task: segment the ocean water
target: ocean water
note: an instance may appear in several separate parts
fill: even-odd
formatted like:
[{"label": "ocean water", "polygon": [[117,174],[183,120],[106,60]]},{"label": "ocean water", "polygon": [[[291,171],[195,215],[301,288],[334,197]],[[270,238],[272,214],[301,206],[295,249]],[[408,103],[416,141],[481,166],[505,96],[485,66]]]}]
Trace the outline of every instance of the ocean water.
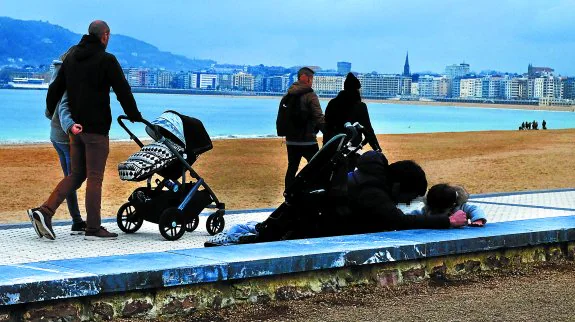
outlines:
[{"label": "ocean water", "polygon": [[[537,120],[540,125],[544,118],[549,129],[575,128],[575,112],[538,111],[448,106],[441,106],[367,103],[373,127],[378,134],[390,134],[500,130],[515,130],[522,122]],[[134,97],[145,119],[152,120],[166,110],[171,109],[201,120],[212,138],[251,137],[275,137],[275,119],[280,98],[263,98],[161,94],[137,93]],[[49,141],[49,120],[44,117],[46,91],[38,90],[16,90],[2,89],[0,93],[0,144],[43,142]],[[128,140],[130,136],[118,125],[115,118],[123,112],[113,93],[111,93],[112,111],[114,119],[109,138],[116,140]],[[140,137],[146,137],[143,123],[132,124],[128,122],[129,127]],[[328,101],[321,100],[321,105],[324,110]]]}]

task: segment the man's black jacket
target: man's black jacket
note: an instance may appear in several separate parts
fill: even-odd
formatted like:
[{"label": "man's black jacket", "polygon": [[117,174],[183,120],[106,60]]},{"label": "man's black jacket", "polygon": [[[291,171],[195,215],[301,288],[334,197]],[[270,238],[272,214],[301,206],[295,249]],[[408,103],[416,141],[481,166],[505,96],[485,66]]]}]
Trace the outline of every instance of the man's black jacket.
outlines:
[{"label": "man's black jacket", "polygon": [[92,35],[84,35],[80,42],[66,58],[56,78],[49,88],[46,100],[47,108],[50,114],[53,113],[64,92],[67,91],[69,100],[70,111],[74,122],[83,125],[83,132],[108,135],[112,120],[110,105],[110,87],[115,91],[118,100],[130,120],[140,120],[141,116],[129,85],[117,60],[114,55],[105,52],[105,48],[98,38]]}]

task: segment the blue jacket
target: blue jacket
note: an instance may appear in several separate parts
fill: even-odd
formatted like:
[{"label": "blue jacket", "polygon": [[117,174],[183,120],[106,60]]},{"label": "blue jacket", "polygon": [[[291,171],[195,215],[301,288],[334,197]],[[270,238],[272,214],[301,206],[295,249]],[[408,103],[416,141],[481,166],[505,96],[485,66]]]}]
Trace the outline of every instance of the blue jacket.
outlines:
[{"label": "blue jacket", "polygon": [[[68,131],[75,123],[71,116],[69,108],[67,91],[65,92],[58,104],[57,108],[51,116],[47,108],[45,114],[51,121],[50,141],[58,143],[69,143]],[[51,77],[50,83],[52,83],[56,77],[59,71],[62,64],[61,60],[54,60],[53,63],[54,67],[54,71]]]},{"label": "blue jacket", "polygon": [[[452,213],[457,212],[455,211],[461,210],[467,214],[468,219],[473,222],[478,220],[482,220],[485,224],[487,220],[484,211],[480,207],[466,203],[461,204],[452,209]],[[427,207],[423,207],[423,208],[419,210],[415,210],[408,214],[412,215],[423,215],[427,213],[426,208]]]}]

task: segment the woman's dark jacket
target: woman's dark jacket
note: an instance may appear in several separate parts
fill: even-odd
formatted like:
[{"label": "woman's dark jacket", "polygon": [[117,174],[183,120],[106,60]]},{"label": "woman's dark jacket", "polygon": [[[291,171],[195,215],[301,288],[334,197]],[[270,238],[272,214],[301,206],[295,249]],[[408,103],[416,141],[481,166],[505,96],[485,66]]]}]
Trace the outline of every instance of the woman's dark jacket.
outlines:
[{"label": "woman's dark jacket", "polygon": [[381,150],[380,146],[371,124],[366,104],[362,102],[359,92],[356,90],[343,90],[333,99],[328,104],[325,111],[325,129],[323,139],[323,144],[325,144],[334,136],[340,133],[344,133],[344,124],[347,122],[353,123],[358,122],[364,127],[366,136],[371,147],[375,150]]}]

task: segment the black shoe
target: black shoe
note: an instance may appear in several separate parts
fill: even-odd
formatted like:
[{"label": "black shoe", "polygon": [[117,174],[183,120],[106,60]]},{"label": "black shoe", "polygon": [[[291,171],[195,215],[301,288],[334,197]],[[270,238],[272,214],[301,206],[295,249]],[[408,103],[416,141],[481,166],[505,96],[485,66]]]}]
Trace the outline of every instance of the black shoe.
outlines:
[{"label": "black shoe", "polygon": [[30,220],[35,231],[39,238],[42,238],[43,236],[42,234],[36,226],[33,216],[33,212],[37,209],[28,209],[27,212],[27,214]]},{"label": "black shoe", "polygon": [[89,231],[87,229],[85,235],[84,239],[87,240],[114,240],[117,238],[118,234],[108,232],[104,227],[100,227],[97,231]]},{"label": "black shoe", "polygon": [[39,231],[42,236],[47,238],[51,240],[55,240],[56,236],[52,228],[51,217],[43,213],[39,208],[27,210],[32,213],[32,216],[34,220],[34,225],[36,230]]},{"label": "black shoe", "polygon": [[72,224],[71,229],[71,235],[81,235],[85,234],[85,231],[87,226],[85,221],[81,221],[83,222],[74,223]]}]

